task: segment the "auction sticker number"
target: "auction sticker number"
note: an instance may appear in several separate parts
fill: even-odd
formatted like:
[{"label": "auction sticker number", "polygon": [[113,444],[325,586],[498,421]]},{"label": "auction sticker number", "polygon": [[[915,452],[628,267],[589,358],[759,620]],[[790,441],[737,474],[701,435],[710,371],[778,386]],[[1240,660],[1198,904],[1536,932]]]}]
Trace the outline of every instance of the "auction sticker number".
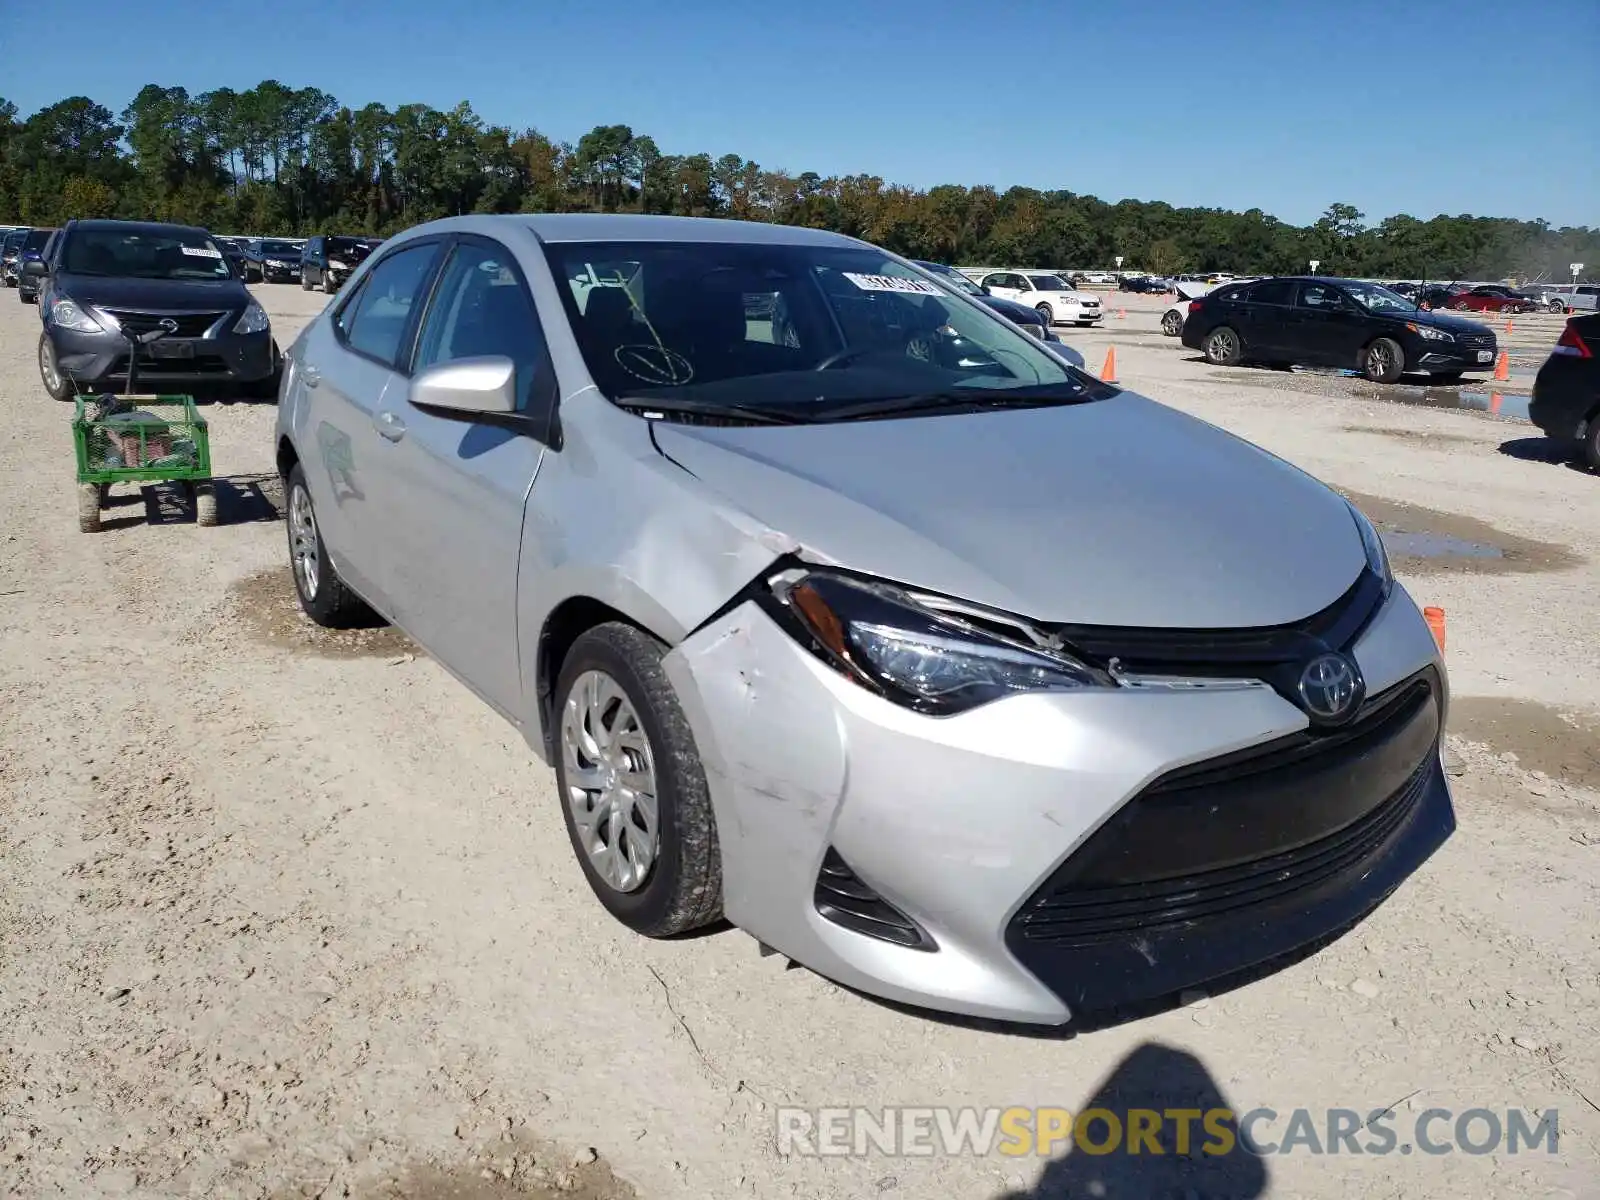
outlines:
[{"label": "auction sticker number", "polygon": [[843,276],[860,289],[867,291],[890,292],[939,296],[941,291],[932,283],[896,277],[845,272]]},{"label": "auction sticker number", "polygon": [[219,259],[223,256],[220,251],[206,247],[181,246],[181,252],[185,255],[195,257],[203,257],[211,259]]}]

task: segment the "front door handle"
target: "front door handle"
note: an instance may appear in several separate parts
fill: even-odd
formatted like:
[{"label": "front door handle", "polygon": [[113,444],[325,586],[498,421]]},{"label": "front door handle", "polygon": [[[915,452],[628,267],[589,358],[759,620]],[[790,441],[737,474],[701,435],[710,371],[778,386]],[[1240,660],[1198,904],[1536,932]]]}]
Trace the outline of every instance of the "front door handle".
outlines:
[{"label": "front door handle", "polygon": [[313,388],[317,387],[320,382],[321,377],[320,372],[313,366],[308,365],[301,368],[301,378],[306,387]]},{"label": "front door handle", "polygon": [[385,410],[377,414],[374,421],[374,426],[382,436],[391,441],[397,442],[405,436],[406,426],[397,413]]}]

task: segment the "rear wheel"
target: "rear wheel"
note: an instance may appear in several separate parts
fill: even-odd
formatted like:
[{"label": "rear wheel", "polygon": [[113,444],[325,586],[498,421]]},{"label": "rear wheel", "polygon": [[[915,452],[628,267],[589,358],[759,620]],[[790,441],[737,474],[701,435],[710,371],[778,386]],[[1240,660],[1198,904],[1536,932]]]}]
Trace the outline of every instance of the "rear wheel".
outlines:
[{"label": "rear wheel", "polygon": [[45,388],[51,397],[58,401],[71,401],[74,395],[74,388],[61,372],[55,349],[47,334],[41,333],[38,346],[38,356],[40,375]]},{"label": "rear wheel", "polygon": [[303,469],[298,463],[291,470],[287,485],[287,533],[293,578],[302,610],[317,624],[331,628],[345,628],[371,621],[373,611],[339,578],[321,536]]},{"label": "rear wheel", "polygon": [[331,295],[336,291],[336,288],[331,270],[323,269],[321,273],[321,289],[324,294]]},{"label": "rear wheel", "polygon": [[1204,353],[1208,361],[1215,365],[1230,366],[1237,365],[1241,357],[1242,347],[1239,337],[1235,331],[1226,326],[1220,326],[1208,335],[1204,344]]},{"label": "rear wheel", "polygon": [[1583,460],[1591,470],[1600,471],[1600,411],[1589,418],[1581,445]]},{"label": "rear wheel", "polygon": [[1161,330],[1166,336],[1175,337],[1181,334],[1183,319],[1182,315],[1175,311],[1168,311],[1161,319]]},{"label": "rear wheel", "polygon": [[1054,322],[1054,317],[1053,310],[1050,304],[1046,303],[1041,303],[1035,306],[1035,310],[1043,319],[1047,327],[1053,326]]},{"label": "rear wheel", "polygon": [[1548,311],[1557,314],[1562,314],[1567,311],[1564,302],[1558,299],[1554,299],[1548,302]]},{"label": "rear wheel", "polygon": [[1389,384],[1399,380],[1404,370],[1404,355],[1401,346],[1390,338],[1377,338],[1363,352],[1362,371],[1366,378],[1374,382]]},{"label": "rear wheel", "polygon": [[300,280],[302,291],[312,291],[312,285],[308,273],[303,267],[300,274]]}]

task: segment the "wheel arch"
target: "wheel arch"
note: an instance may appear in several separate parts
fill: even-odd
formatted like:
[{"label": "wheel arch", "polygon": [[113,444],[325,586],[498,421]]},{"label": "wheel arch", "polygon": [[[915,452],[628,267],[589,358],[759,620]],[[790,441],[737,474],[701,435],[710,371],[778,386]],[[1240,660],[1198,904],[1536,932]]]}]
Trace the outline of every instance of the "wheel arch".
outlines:
[{"label": "wheel arch", "polygon": [[300,457],[290,437],[286,434],[280,436],[276,447],[275,460],[278,474],[280,479],[286,481],[293,468],[300,463]]}]

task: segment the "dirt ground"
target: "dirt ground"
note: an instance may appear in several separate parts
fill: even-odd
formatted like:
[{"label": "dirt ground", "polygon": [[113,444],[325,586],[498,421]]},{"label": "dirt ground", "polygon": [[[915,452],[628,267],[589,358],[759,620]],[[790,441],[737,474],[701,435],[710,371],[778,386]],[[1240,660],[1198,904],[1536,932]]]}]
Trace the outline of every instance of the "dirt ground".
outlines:
[{"label": "dirt ground", "polygon": [[[223,525],[197,528],[160,488],[128,491],[98,536],[76,532],[67,408],[46,398],[34,366],[37,314],[0,293],[0,499],[7,514],[0,567],[0,1195],[19,1196],[471,1198],[1000,1198],[1593,1196],[1600,1169],[1600,576],[1600,479],[1555,461],[1528,425],[1404,384],[1390,390],[1320,374],[1213,370],[1158,332],[1154,300],[1114,297],[1105,329],[1066,333],[1096,368],[1113,344],[1122,383],[1258,442],[1358,498],[1390,538],[1399,576],[1420,602],[1447,610],[1458,832],[1432,861],[1354,932],[1281,973],[1166,1013],[1075,1037],[1030,1037],[902,1012],[833,986],[729,930],[666,945],[634,938],[592,901],[565,839],[550,778],[507,726],[392,630],[328,636],[300,620],[289,590],[266,404],[210,405]],[[1429,1107],[1558,1110],[1559,1152],[1245,1159],[808,1157],[778,1154],[776,1105],[1085,1105],[1110,1098],[1143,1107],[1391,1108],[1402,1121]],[[1560,322],[1519,318],[1507,394],[1524,393]],[[285,344],[322,299],[279,285],[259,289]]]}]

